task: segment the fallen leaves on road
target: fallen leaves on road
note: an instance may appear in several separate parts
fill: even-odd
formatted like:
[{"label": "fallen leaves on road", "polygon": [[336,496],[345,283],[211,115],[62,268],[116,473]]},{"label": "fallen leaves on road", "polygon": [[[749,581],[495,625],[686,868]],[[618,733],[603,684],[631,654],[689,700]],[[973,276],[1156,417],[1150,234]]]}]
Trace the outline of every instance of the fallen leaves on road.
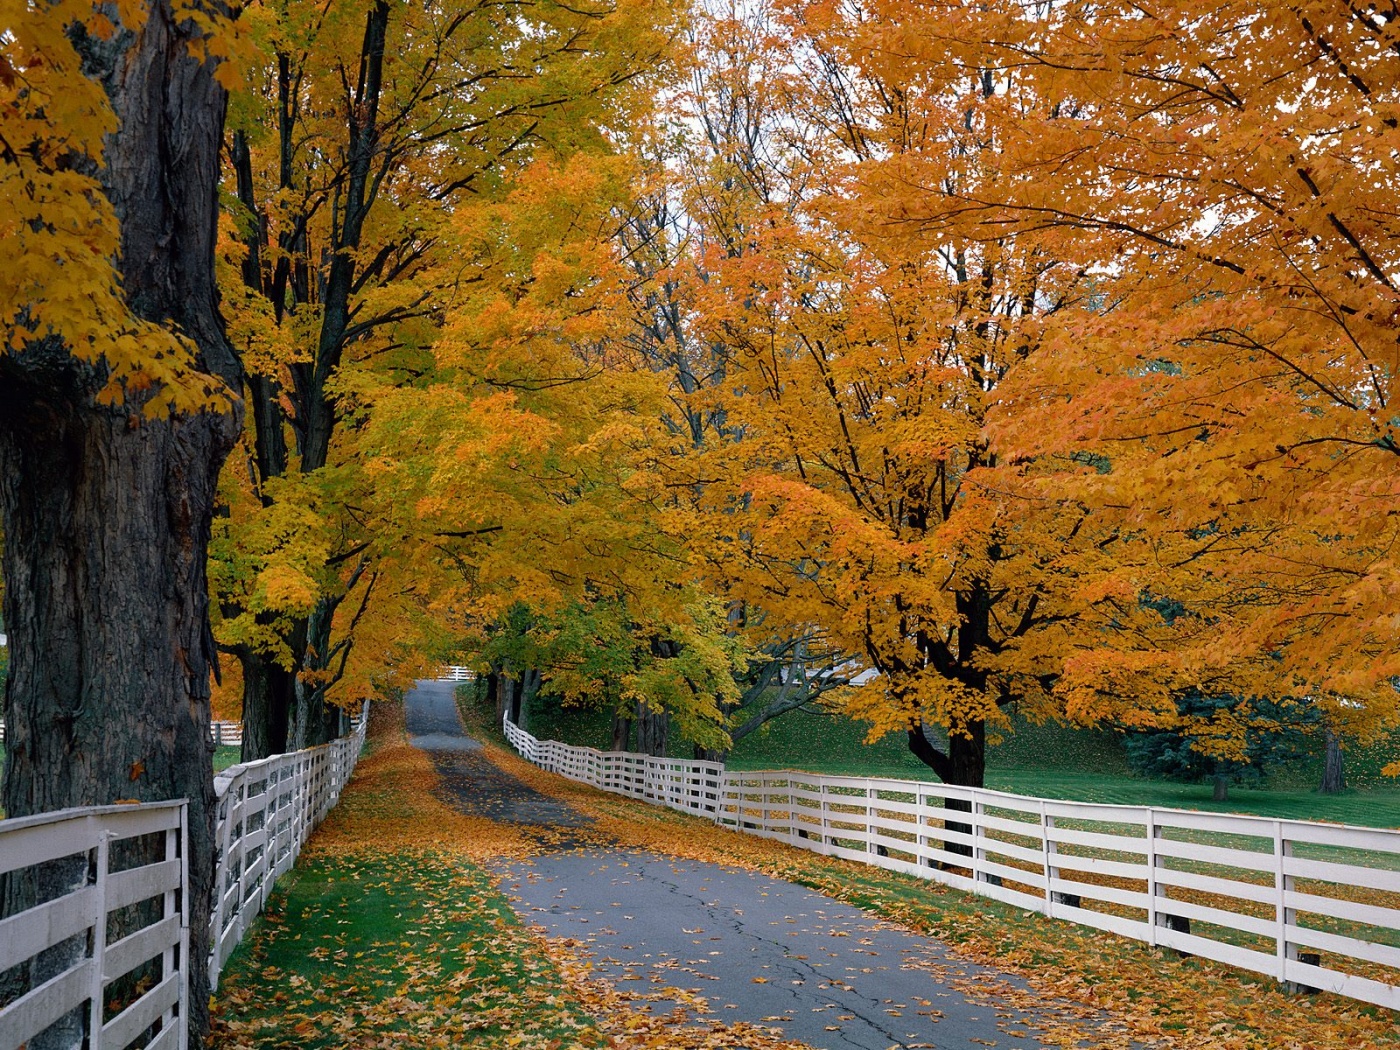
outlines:
[{"label": "fallen leaves on road", "polygon": [[507,772],[593,818],[595,832],[624,846],[755,871],[797,882],[949,943],[962,958],[1021,977],[1030,988],[988,980],[959,986],[970,996],[1040,1018],[1053,1003],[1049,1025],[1035,1027],[1035,1037],[1048,1046],[1092,1046],[1099,1050],[1125,1050],[1134,1046],[1197,1050],[1312,1050],[1341,1046],[1353,1050],[1390,1050],[1398,1044],[1394,1014],[1335,995],[1295,996],[1271,980],[1197,958],[1179,959],[1175,954],[1030,913],[915,878],[820,856],[766,839],[738,834],[697,818],[597,790],[542,771],[501,746],[489,742],[486,754]]}]

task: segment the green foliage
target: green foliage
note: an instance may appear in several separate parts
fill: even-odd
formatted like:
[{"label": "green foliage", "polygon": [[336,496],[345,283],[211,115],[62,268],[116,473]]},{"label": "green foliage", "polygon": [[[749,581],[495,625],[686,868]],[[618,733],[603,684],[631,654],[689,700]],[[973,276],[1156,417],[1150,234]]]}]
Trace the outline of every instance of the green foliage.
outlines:
[{"label": "green foliage", "polygon": [[736,679],[747,666],[747,650],[741,641],[728,633],[723,613],[715,601],[696,599],[681,624],[641,619],[623,600],[601,598],[570,603],[556,614],[544,616],[517,602],[488,632],[477,657],[484,666],[539,670],[542,680],[540,697],[557,699],[559,707],[588,707],[606,716],[640,702],[669,714],[684,739],[713,748],[727,744],[719,703],[736,701],[740,691]]},{"label": "green foliage", "polygon": [[1130,733],[1124,737],[1124,746],[1130,769],[1138,775],[1150,778],[1195,783],[1211,778],[1224,778],[1232,784],[1259,785],[1271,769],[1296,760],[1305,753],[1305,740],[1300,729],[1287,721],[1288,712],[1266,702],[1256,705],[1256,717],[1244,726],[1243,754],[1238,757],[1213,753],[1209,743],[1191,732],[1188,726],[1208,724],[1228,715],[1238,705],[1234,697],[1209,697],[1189,693],[1177,700],[1182,722],[1173,729]]}]

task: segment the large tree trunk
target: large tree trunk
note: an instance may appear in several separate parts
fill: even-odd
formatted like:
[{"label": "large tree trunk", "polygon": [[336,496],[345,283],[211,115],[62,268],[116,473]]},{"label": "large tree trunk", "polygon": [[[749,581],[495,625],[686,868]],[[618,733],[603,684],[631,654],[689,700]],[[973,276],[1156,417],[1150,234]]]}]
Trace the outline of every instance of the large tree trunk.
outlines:
[{"label": "large tree trunk", "polygon": [[[211,413],[143,422],[140,403],[103,407],[94,400],[106,377],[49,340],[0,357],[0,509],[4,525],[5,614],[11,657],[4,707],[6,729],[3,804],[10,817],[126,799],[189,799],[190,955],[183,962],[190,980],[188,1024],[196,1047],[207,1029],[207,934],[214,854],[209,679],[215,656],[207,606],[206,552],[220,469],[238,433],[236,417]],[[99,175],[121,221],[121,281],[133,314],[178,329],[196,343],[199,367],[234,392],[239,389],[238,365],[222,334],[214,275],[218,171],[225,98],[209,67],[190,55],[199,33],[190,21],[175,25],[164,3],[153,5],[140,33],[119,32],[111,42],[81,41],[85,73],[104,83],[119,121]]]},{"label": "large tree trunk", "polygon": [[1213,776],[1212,781],[1213,789],[1212,800],[1219,802],[1228,801],[1229,795],[1229,779],[1227,774],[1220,772],[1216,772]]},{"label": "large tree trunk", "polygon": [[669,714],[664,710],[655,710],[644,701],[638,701],[635,720],[638,752],[655,757],[665,757],[668,749],[669,735]]},{"label": "large tree trunk", "polygon": [[[946,751],[938,748],[929,740],[922,726],[908,730],[908,744],[912,753],[932,769],[948,785],[983,788],[985,777],[986,739],[984,721],[977,720],[967,723],[964,732],[950,734]],[[948,831],[968,835],[973,831],[972,825],[950,816],[943,820]],[[947,798],[944,804],[945,811],[954,814],[971,812],[971,804],[961,799]],[[946,852],[971,857],[973,848],[964,842],[949,840],[944,845]]]},{"label": "large tree trunk", "polygon": [[922,726],[910,729],[907,735],[910,751],[933,770],[938,777],[947,784],[979,788],[984,786],[986,757],[986,734],[984,721],[978,720],[967,723],[964,732],[950,734],[946,750],[938,748],[927,736]]},{"label": "large tree trunk", "polygon": [[1336,794],[1346,791],[1346,785],[1342,750],[1338,735],[1330,728],[1325,730],[1325,755],[1324,766],[1318,792],[1325,794]]},{"label": "large tree trunk", "polygon": [[243,673],[242,721],[243,727],[241,758],[245,763],[287,751],[288,714],[295,700],[295,674],[262,653],[243,649],[238,654]]},{"label": "large tree trunk", "polygon": [[625,752],[629,751],[633,720],[615,709],[611,716],[610,737],[610,750],[614,752]]}]

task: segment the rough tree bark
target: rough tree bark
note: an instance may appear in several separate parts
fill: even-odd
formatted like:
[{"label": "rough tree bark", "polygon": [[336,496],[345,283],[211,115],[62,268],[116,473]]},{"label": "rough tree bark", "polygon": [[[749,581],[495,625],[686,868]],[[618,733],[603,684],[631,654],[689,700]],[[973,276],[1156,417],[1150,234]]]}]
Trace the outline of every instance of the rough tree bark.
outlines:
[{"label": "rough tree bark", "polygon": [[655,710],[645,701],[638,700],[635,709],[636,745],[639,752],[654,757],[665,757],[668,751],[670,722],[668,713],[665,709]]},{"label": "rough tree bark", "polygon": [[1339,736],[1329,727],[1325,732],[1325,757],[1323,771],[1318,789],[1319,794],[1338,794],[1346,790],[1343,756]]},{"label": "rough tree bark", "polygon": [[[3,803],[9,817],[125,799],[189,799],[190,892],[189,1027],[196,1047],[207,1029],[207,925],[212,884],[213,830],[209,679],[215,655],[207,608],[206,553],[219,471],[237,435],[239,419],[215,412],[142,422],[139,404],[104,408],[94,400],[106,377],[48,339],[0,358],[0,509],[4,525],[5,615],[11,658],[4,705],[6,728]],[[192,23],[175,24],[167,3],[153,3],[140,33],[121,31],[108,43],[80,39],[85,73],[104,84],[119,122],[99,176],[121,223],[121,278],[133,314],[178,329],[198,347],[198,366],[234,392],[241,388],[237,362],[223,335],[214,272],[219,155],[226,98],[210,67],[190,54],[198,32]]]}]

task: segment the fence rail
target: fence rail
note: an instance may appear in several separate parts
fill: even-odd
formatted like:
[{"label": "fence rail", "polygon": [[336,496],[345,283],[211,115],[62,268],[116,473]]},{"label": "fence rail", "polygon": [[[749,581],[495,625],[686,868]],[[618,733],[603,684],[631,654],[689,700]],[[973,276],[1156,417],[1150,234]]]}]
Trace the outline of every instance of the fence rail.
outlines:
[{"label": "fence rail", "polygon": [[[96,1050],[124,1050],[134,1042],[151,1050],[183,1050],[187,1046],[188,958],[187,872],[188,842],[185,800],[84,808],[0,821],[0,878],[23,871],[28,906],[0,920],[0,973],[27,966],[31,988],[0,1006],[0,1050],[21,1047],[51,1028],[59,1043]],[[210,983],[215,986],[225,961],[263,905],[277,876],[291,867],[310,832],[335,804],[363,745],[367,718],[362,714],[350,735],[326,745],[230,768],[217,775],[216,869],[210,926]]]},{"label": "fence rail", "polygon": [[[240,745],[242,736],[242,723],[238,721],[212,721],[210,727],[211,739],[218,746]],[[0,741],[5,740],[5,725],[4,720],[0,718]]]},{"label": "fence rail", "polygon": [[734,830],[787,842],[793,846],[928,879],[1043,914],[1271,976],[1296,988],[1320,989],[1400,1010],[1400,831],[1147,807],[1077,803],[916,781],[828,776],[788,771],[730,772],[719,763],[655,758],[538,740],[506,719],[505,734],[518,753],[543,768],[596,787],[705,817]]},{"label": "fence rail", "polygon": [[[186,804],[175,802],[74,809],[0,822],[0,876],[35,867],[31,907],[0,920],[0,973],[34,959],[36,986],[0,1009],[0,1048],[22,1047],[35,1035],[58,1023],[75,1046],[88,1031],[88,1047],[124,1047],[145,1033],[147,1048],[184,1048],[188,922],[183,905],[186,895]],[[135,971],[143,979],[114,988],[118,981]]]}]

